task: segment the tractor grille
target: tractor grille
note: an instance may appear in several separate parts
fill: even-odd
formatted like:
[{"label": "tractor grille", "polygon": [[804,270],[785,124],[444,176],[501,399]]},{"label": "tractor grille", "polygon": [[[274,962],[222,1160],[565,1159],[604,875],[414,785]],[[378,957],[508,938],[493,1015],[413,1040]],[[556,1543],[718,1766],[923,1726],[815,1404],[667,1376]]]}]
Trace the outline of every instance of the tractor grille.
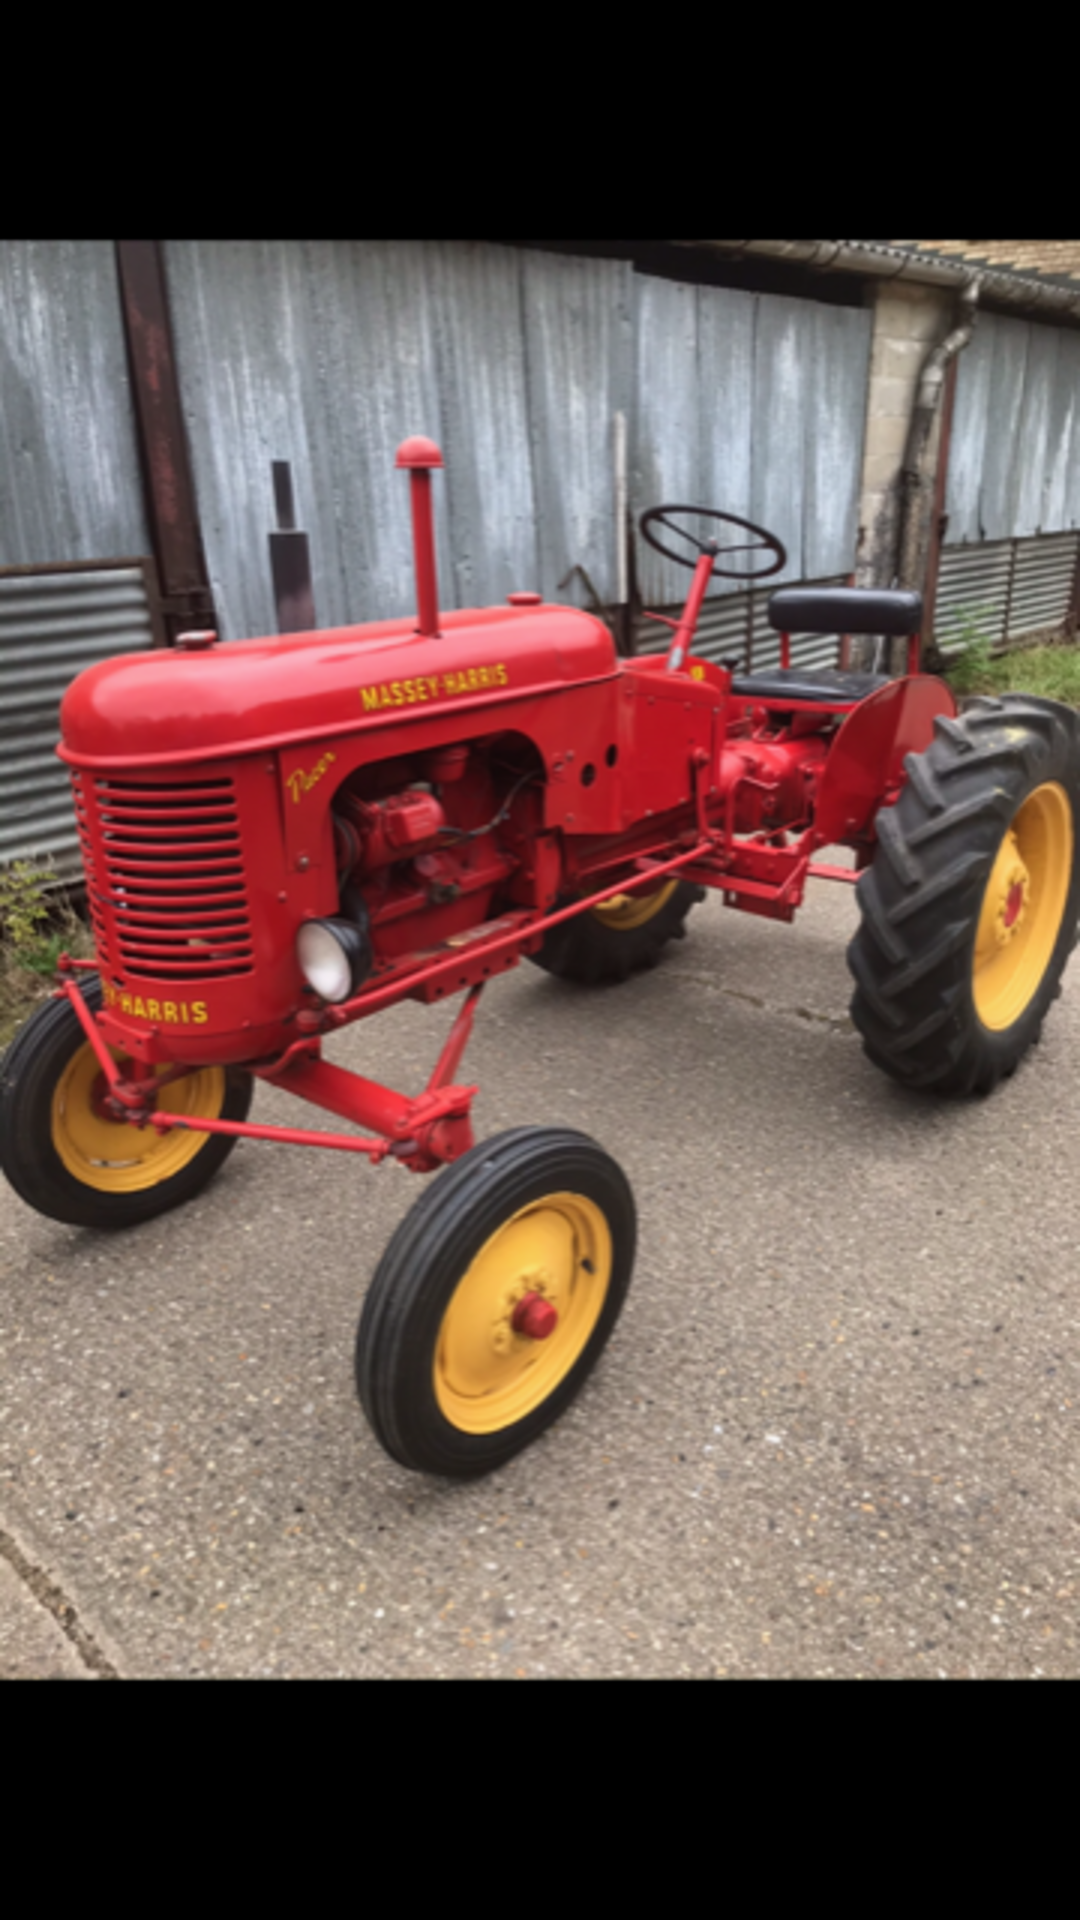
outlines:
[{"label": "tractor grille", "polygon": [[227,778],[208,778],[192,783],[151,784],[73,774],[76,818],[87,876],[90,911],[99,948],[130,976],[192,983],[251,972],[253,947],[242,857],[240,824],[233,782]]}]

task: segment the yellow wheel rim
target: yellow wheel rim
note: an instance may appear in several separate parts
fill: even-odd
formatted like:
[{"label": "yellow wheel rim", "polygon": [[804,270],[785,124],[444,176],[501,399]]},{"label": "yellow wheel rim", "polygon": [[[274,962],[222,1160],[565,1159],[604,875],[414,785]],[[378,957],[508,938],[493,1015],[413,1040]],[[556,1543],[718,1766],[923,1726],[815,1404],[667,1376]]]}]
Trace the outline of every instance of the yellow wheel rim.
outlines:
[{"label": "yellow wheel rim", "polygon": [[[455,1290],[441,1324],[435,1355],[433,1386],[442,1415],[460,1431],[477,1435],[498,1432],[526,1417],[545,1402],[578,1361],[599,1319],[608,1290],[612,1264],[612,1237],[606,1218],[595,1202],[581,1195],[558,1192],[516,1213],[487,1240]],[[515,1312],[527,1295],[537,1295],[556,1310],[557,1321],[548,1338],[533,1339],[512,1329]]]},{"label": "yellow wheel rim", "polygon": [[[102,1070],[92,1047],[86,1042],[73,1057],[57,1085],[51,1103],[51,1142],[65,1169],[83,1185],[105,1193],[134,1193],[159,1185],[185,1168],[203,1147],[208,1135],[177,1129],[161,1135],[149,1125],[141,1129],[125,1123],[112,1121],[96,1113],[92,1098]],[[167,1110],[188,1117],[220,1118],[225,1096],[225,1070],[215,1067],[200,1069],[170,1084],[164,1094]]]},{"label": "yellow wheel rim", "polygon": [[1002,842],[983,899],[974,952],[973,985],[975,1010],[984,1027],[1001,1032],[1014,1024],[1032,1001],[1049,965],[1059,935],[1071,880],[1074,851],[1074,832],[1070,801],[1061,785],[1048,782],[1034,791],[1020,808]]},{"label": "yellow wheel rim", "polygon": [[620,931],[628,931],[646,924],[658,914],[674,893],[679,882],[673,880],[653,892],[616,895],[604,904],[592,910],[594,917],[604,925]]}]

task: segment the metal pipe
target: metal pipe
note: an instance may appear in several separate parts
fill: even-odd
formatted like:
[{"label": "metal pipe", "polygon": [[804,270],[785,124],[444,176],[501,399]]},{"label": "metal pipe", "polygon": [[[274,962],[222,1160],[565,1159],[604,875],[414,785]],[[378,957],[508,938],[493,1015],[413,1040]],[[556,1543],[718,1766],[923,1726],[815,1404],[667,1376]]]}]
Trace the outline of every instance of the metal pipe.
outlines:
[{"label": "metal pipe", "polygon": [[911,417],[900,478],[901,507],[896,566],[897,584],[903,589],[920,591],[923,585],[924,507],[927,479],[924,469],[934,423],[939,412],[949,365],[970,341],[975,330],[980,284],[979,276],[973,276],[960,295],[962,318],[942,342],[931,350],[923,367]]},{"label": "metal pipe", "polygon": [[173,339],[162,242],[129,240],[114,242],[133,404],[133,418],[143,482],[145,510],[153,548],[169,645],[186,628],[219,628],[204,552]]},{"label": "metal pipe", "polygon": [[627,552],[628,529],[627,524],[628,487],[626,413],[617,410],[614,415],[614,468],[616,547],[616,600],[620,606],[625,605],[629,598]]},{"label": "metal pipe", "polygon": [[442,456],[435,443],[423,437],[417,436],[404,441],[398,449],[395,463],[397,468],[409,470],[418,610],[417,631],[424,637],[439,638],[438,604],[433,514],[430,472],[443,466]]}]

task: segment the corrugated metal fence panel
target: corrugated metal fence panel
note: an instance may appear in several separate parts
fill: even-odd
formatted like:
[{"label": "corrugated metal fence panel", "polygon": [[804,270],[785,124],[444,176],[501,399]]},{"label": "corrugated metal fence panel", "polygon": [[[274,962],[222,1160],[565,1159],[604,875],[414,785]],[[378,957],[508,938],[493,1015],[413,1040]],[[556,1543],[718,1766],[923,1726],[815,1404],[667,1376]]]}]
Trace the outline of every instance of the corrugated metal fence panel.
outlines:
[{"label": "corrugated metal fence panel", "polygon": [[1078,397],[1080,393],[1080,334],[1060,329],[1049,418],[1056,425],[1051,442],[1041,523],[1045,529],[1064,528],[1080,524],[1080,473],[1074,463],[1080,452],[1078,437]]},{"label": "corrugated metal fence panel", "polygon": [[[631,434],[631,507],[635,529],[643,511],[661,504],[714,505],[701,496],[699,436],[702,408],[697,362],[698,288],[684,284],[641,276],[635,283],[635,400]],[[644,604],[655,609],[686,593],[687,575],[674,563],[661,558],[635,533],[637,577]],[[659,537],[676,553],[680,546],[660,533]]]},{"label": "corrugated metal fence panel", "polygon": [[[768,606],[772,585],[705,600],[695,636],[694,656],[717,662],[735,658],[743,671],[762,671],[780,664],[780,637],[768,623]],[[791,635],[791,665],[805,668],[838,664],[838,636],[801,635]],[[671,643],[671,631],[642,616],[634,624],[634,649],[637,654],[660,653]],[[682,611],[684,601],[651,610],[676,620]],[[818,587],[845,585],[847,575],[804,583]]]},{"label": "corrugated metal fence panel", "polygon": [[[806,396],[804,519],[802,561],[806,577],[813,579],[839,572],[845,578],[855,565],[873,317],[868,311],[817,305],[810,308],[809,334],[812,374]],[[777,456],[783,458],[782,436]]]},{"label": "corrugated metal fence panel", "polygon": [[1067,456],[1065,460],[1065,497],[1058,524],[1080,527],[1080,337],[1075,337],[1070,333],[1063,349],[1062,362],[1062,379],[1071,381],[1071,429]]},{"label": "corrugated metal fence panel", "polygon": [[959,361],[956,404],[951,437],[946,507],[951,541],[997,541],[1060,532],[1080,526],[1080,337],[1066,330],[985,314]]},{"label": "corrugated metal fence panel", "polygon": [[[400,442],[419,433],[439,441],[448,458],[440,405],[441,371],[437,355],[430,250],[418,243],[320,243],[303,247],[310,267],[313,301],[303,345],[320,370],[321,383],[304,424],[321,479],[299,521],[313,531],[326,520],[332,502],[334,544],[325,575],[311,552],[315,606],[319,625],[370,620],[405,613],[415,606],[408,478],[393,465]],[[433,478],[435,538],[440,595],[450,604],[453,586],[446,472]],[[207,420],[203,431],[216,434],[216,422]]]},{"label": "corrugated metal fence panel", "polygon": [[[425,294],[433,316],[441,409],[434,437],[440,438],[446,466],[444,484],[452,554],[452,575],[446,578],[446,601],[457,608],[496,603],[517,587],[535,587],[539,568],[535,498],[530,450],[524,331],[520,284],[522,262],[513,250],[476,245],[431,243],[423,250],[428,279]],[[403,478],[388,471],[387,483],[403,487]],[[404,606],[411,606],[414,590],[408,587]]]},{"label": "corrugated metal fence panel", "polygon": [[[689,285],[640,276],[636,301],[636,386],[632,468],[632,496],[635,522],[649,506],[686,501],[738,515],[770,530],[787,548],[787,566],[771,583],[850,571],[854,561],[872,321],[869,311],[828,307],[801,300]],[[644,603],[671,602],[685,586],[685,576],[637,539],[635,554]]]},{"label": "corrugated metal fence panel", "polygon": [[945,650],[963,646],[972,634],[984,635],[993,643],[1004,638],[1012,558],[1010,542],[995,542],[973,546],[947,547],[942,552],[936,599],[935,639]]},{"label": "corrugated metal fence panel", "polygon": [[[754,446],[751,502],[747,517],[776,536],[787,550],[787,566],[774,577],[774,584],[804,578],[803,537],[808,399],[816,373],[811,354],[813,339],[808,306],[796,299],[763,296],[758,303],[755,345],[754,409],[753,424]],[[844,561],[850,565],[854,554],[854,542]],[[857,461],[861,439],[854,453]]]},{"label": "corrugated metal fence panel", "polygon": [[4,241],[0,248],[0,567],[44,564],[150,551],[143,509],[113,244],[107,241]]},{"label": "corrugated metal fence panel", "polygon": [[1069,610],[1080,552],[1080,533],[1065,533],[1040,538],[944,548],[937,592],[935,640],[946,651],[962,647],[973,636],[985,637],[993,644],[1060,625]]},{"label": "corrugated metal fence panel", "polygon": [[979,502],[979,518],[983,537],[992,540],[1012,538],[1028,529],[1018,524],[1021,462],[1017,461],[1017,447],[1023,444],[1023,404],[1030,325],[1007,321],[993,329],[993,352],[988,399],[989,424]]},{"label": "corrugated metal fence panel", "polygon": [[[699,455],[695,490],[685,497],[704,506],[750,518],[754,465],[756,300],[749,292],[697,289],[697,360],[695,401],[699,420]],[[721,527],[716,534],[723,545],[740,539],[736,530],[726,534]],[[672,592],[685,594],[689,576],[683,573]],[[642,508],[663,502],[659,494],[652,500],[642,500]],[[735,582],[725,590],[738,590]]]},{"label": "corrugated metal fence panel", "polygon": [[59,706],[66,689],[80,671],[102,659],[151,647],[155,637],[143,571],[131,567],[0,576],[0,866],[22,858],[51,863],[59,878],[74,879],[81,871],[68,773],[54,752],[59,739]]},{"label": "corrugated metal fence panel", "polygon": [[297,522],[308,533],[317,621],[324,627],[406,610],[412,600],[403,596],[410,544],[406,482],[393,471],[393,449],[410,432],[430,431],[437,409],[437,378],[427,305],[400,272],[391,286],[380,248],[316,242],[170,242],[165,247],[170,306],[203,535],[221,632],[226,639],[276,631],[267,537],[275,524],[270,463],[281,458],[292,465]]},{"label": "corrugated metal fence panel", "polygon": [[994,339],[990,317],[981,316],[974,335],[957,362],[957,387],[949,442],[946,504],[950,542],[978,542],[983,536],[980,520],[980,496],[986,460],[986,449],[991,425],[990,392]]},{"label": "corrugated metal fence panel", "polygon": [[1010,448],[1012,467],[1010,493],[1012,520],[1006,532],[1012,537],[1033,536],[1041,531],[1045,484],[1050,458],[1050,403],[1058,341],[1058,331],[1033,325],[1029,330],[1027,354],[1025,359],[1021,419],[1022,439]]},{"label": "corrugated metal fence panel", "polygon": [[1074,534],[1063,534],[1034,541],[1018,542],[1009,616],[1010,635],[1019,635],[1058,625],[1063,621],[1069,608],[1077,564],[1079,537]]},{"label": "corrugated metal fence panel", "polygon": [[273,522],[271,460],[292,462],[298,522],[309,534],[316,615],[321,627],[408,612],[415,600],[407,477],[393,468],[397,445],[412,433],[437,439],[447,465],[434,481],[440,596],[444,606],[486,605],[523,586],[553,595],[572,564],[585,567],[601,600],[616,598],[611,413],[629,405],[629,269],[624,263],[565,259],[480,242],[167,243],[170,296],[205,542],[225,637],[276,630],[266,545]]},{"label": "corrugated metal fence panel", "polygon": [[560,586],[573,566],[584,567],[602,604],[614,603],[618,597],[617,540],[614,506],[614,416],[620,411],[629,421],[633,390],[633,271],[629,264],[526,253],[521,260],[530,425],[538,526],[539,575],[534,584],[548,598],[569,599],[572,590]]}]

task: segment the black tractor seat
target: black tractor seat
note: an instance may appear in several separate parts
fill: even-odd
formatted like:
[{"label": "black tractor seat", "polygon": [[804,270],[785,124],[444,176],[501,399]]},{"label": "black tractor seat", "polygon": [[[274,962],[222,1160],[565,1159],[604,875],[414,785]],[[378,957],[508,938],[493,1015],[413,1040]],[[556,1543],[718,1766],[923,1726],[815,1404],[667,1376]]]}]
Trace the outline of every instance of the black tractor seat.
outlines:
[{"label": "black tractor seat", "polygon": [[[922,595],[912,591],[845,588],[792,588],[779,589],[771,596],[768,609],[769,625],[780,634],[825,634],[900,637],[918,633],[923,615]],[[830,705],[854,705],[889,683],[890,676],[880,673],[834,668],[778,668],[732,678],[732,692],[735,696],[771,702],[819,702]]]},{"label": "black tractor seat", "polygon": [[768,610],[769,623],[775,631],[793,633],[875,635],[895,637],[909,636],[920,631],[923,614],[922,595],[914,591],[833,587],[823,589],[794,587],[777,590],[770,598]]},{"label": "black tractor seat", "polygon": [[873,672],[827,668],[780,668],[733,677],[731,691],[735,697],[772,702],[819,702],[830,705],[856,704],[880,688],[889,684],[890,676]]}]

